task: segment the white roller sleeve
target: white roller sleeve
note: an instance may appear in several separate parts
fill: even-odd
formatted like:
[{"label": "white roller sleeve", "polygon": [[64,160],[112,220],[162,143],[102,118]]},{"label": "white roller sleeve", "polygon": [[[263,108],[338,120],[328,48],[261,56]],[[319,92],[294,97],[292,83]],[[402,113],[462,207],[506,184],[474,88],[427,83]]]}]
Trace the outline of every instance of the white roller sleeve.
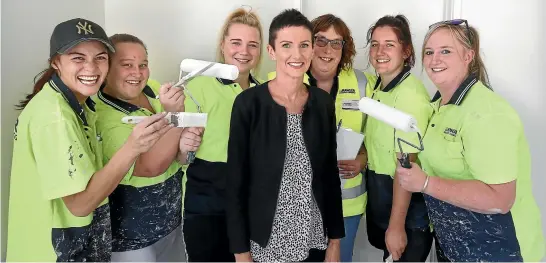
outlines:
[{"label": "white roller sleeve", "polygon": [[417,126],[417,121],[410,115],[394,108],[381,103],[370,98],[364,97],[359,102],[359,110],[369,116],[386,123],[396,129],[401,130],[405,132],[419,132]]},{"label": "white roller sleeve", "polygon": [[[210,68],[202,73],[201,75],[214,77],[231,80],[235,80],[238,76],[239,72],[237,66],[219,63],[214,62],[215,64]],[[207,61],[191,59],[184,59],[180,65],[180,69],[184,72],[192,72],[196,70],[199,70],[210,64],[212,62]]]},{"label": "white roller sleeve", "polygon": [[[206,127],[207,119],[208,116],[207,113],[201,113],[179,112],[168,112],[165,118],[168,119],[170,124],[175,124],[175,127]],[[147,116],[124,116],[121,121],[127,124],[137,124],[149,117]],[[172,116],[174,116],[176,119],[173,120]]]}]

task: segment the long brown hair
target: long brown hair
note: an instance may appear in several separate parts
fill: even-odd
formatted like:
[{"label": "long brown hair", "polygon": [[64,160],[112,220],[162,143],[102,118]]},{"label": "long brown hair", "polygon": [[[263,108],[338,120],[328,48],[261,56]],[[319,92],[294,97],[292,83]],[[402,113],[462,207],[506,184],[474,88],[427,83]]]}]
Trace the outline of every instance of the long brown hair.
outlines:
[{"label": "long brown hair", "polygon": [[[16,109],[19,110],[23,110],[26,106],[37,93],[41,91],[43,87],[51,78],[56,72],[56,71],[50,64],[49,67],[41,72],[35,76],[34,81],[33,91],[30,93],[26,95],[24,99],[19,101],[19,104],[15,105]],[[56,58],[56,57],[57,56],[53,57],[51,61]]]},{"label": "long brown hair", "polygon": [[342,19],[332,14],[326,14],[318,17],[312,20],[311,22],[313,26],[313,37],[316,33],[328,30],[332,25],[335,31],[340,35],[345,42],[343,46],[341,59],[339,64],[342,69],[348,69],[352,68],[354,58],[356,54],[356,50],[353,38],[350,30]]}]

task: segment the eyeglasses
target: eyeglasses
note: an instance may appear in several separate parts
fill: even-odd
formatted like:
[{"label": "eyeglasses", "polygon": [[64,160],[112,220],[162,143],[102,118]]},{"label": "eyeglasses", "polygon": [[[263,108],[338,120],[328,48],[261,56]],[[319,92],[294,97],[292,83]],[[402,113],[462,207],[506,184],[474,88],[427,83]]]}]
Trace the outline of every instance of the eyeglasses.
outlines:
[{"label": "eyeglasses", "polygon": [[341,50],[343,47],[345,43],[345,41],[336,39],[337,40],[330,40],[324,37],[320,36],[316,36],[315,39],[315,44],[320,47],[324,47],[328,45],[329,44],[335,50]]},{"label": "eyeglasses", "polygon": [[454,25],[459,26],[457,25],[465,24],[467,37],[468,37],[470,44],[472,44],[471,32],[468,23],[468,21],[464,19],[455,19],[451,20],[447,20],[438,22],[433,24],[429,26],[429,29],[436,27],[440,25]]}]

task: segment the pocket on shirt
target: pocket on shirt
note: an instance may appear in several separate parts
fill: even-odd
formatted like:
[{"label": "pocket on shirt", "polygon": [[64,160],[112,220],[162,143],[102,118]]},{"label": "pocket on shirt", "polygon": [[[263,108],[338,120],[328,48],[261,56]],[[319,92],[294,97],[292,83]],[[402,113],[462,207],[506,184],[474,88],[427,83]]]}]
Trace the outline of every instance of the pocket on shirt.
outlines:
[{"label": "pocket on shirt", "polygon": [[463,146],[461,142],[457,141],[451,141],[445,140],[445,162],[441,165],[444,166],[442,170],[445,170],[451,174],[462,174],[465,170],[465,164],[463,152]]}]

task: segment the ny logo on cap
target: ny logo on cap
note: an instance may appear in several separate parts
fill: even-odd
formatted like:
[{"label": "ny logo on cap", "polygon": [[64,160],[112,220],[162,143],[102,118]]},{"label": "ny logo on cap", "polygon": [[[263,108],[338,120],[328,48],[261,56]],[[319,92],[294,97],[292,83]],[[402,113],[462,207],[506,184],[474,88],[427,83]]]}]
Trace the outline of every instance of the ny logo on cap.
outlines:
[{"label": "ny logo on cap", "polygon": [[76,26],[78,30],[78,34],[81,34],[83,29],[85,35],[89,34],[94,34],[94,32],[92,30],[92,25],[87,23],[87,21],[85,21],[82,25],[82,22],[78,22],[78,24]]}]

